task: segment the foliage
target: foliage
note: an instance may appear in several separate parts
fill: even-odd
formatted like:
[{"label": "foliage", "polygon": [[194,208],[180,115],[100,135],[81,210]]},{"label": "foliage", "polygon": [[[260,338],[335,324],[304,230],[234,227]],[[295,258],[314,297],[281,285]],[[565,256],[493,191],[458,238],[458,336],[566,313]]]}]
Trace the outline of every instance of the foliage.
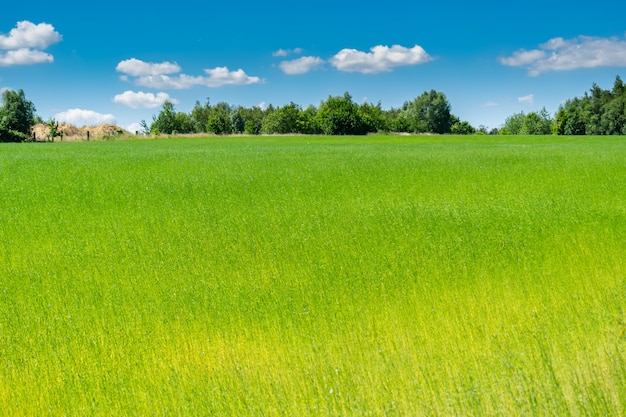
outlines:
[{"label": "foliage", "polygon": [[554,130],[557,135],[626,135],[626,88],[618,74],[611,90],[602,90],[595,82],[589,92],[585,92],[583,97],[568,100],[558,109]]},{"label": "foliage", "polygon": [[232,109],[229,104],[220,101],[217,105],[210,107],[206,124],[206,132],[207,132],[219,135],[228,134],[232,133],[233,129],[231,118]]},{"label": "foliage", "polygon": [[19,91],[8,90],[2,91],[2,104],[0,107],[0,142],[20,142],[30,140],[30,129],[35,123],[35,106],[30,100],[26,99],[24,92],[20,89]]},{"label": "foliage", "polygon": [[56,137],[60,137],[62,140],[63,134],[63,132],[59,131],[59,123],[53,118],[51,118],[47,123],[48,130],[47,139],[47,140],[53,143]]},{"label": "foliage", "polygon": [[526,116],[523,111],[512,115],[506,118],[504,125],[502,129],[500,129],[500,135],[519,135],[522,129],[524,122]]},{"label": "foliage", "polygon": [[446,97],[443,93],[433,90],[426,92],[409,102],[405,102],[403,109],[403,117],[407,120],[409,132],[422,133],[427,132],[443,134],[450,133],[453,120],[452,116],[450,112],[451,107]]},{"label": "foliage", "polygon": [[367,129],[367,132],[390,132],[390,124],[380,102],[375,105],[366,102],[360,105],[358,110],[363,121]]},{"label": "foliage", "polygon": [[477,133],[476,129],[469,123],[470,122],[457,120],[452,124],[451,128],[451,132],[452,134],[463,135],[468,135]]},{"label": "foliage", "polygon": [[195,129],[194,121],[191,115],[181,112],[176,112],[174,105],[171,101],[166,101],[163,105],[162,109],[158,115],[153,117],[153,122],[150,127],[151,134],[178,134],[193,133]]},{"label": "foliage", "polygon": [[555,122],[551,117],[549,113],[544,107],[540,112],[531,112],[526,115],[523,111],[509,116],[506,120],[503,127],[499,130],[499,134],[504,135],[548,135],[552,133]]},{"label": "foliage", "polygon": [[329,96],[327,100],[322,102],[317,113],[316,118],[318,124],[322,132],[327,135],[365,135],[368,131],[368,127],[359,109],[359,106],[353,102],[350,94],[346,92],[343,96]]},{"label": "foliage", "polygon": [[245,120],[240,109],[240,108],[231,113],[231,125],[234,133],[235,133],[239,134],[244,132],[245,128]]},{"label": "foliage", "polygon": [[299,133],[299,123],[301,108],[293,102],[289,103],[291,104],[280,107],[269,113],[264,117],[262,122],[261,133],[268,134],[276,134]]}]

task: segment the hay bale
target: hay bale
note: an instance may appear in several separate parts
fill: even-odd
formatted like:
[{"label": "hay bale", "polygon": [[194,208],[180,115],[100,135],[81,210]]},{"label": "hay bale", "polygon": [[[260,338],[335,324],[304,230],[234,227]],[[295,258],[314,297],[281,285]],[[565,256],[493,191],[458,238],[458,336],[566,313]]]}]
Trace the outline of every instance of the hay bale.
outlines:
[{"label": "hay bale", "polygon": [[114,135],[120,132],[125,134],[129,133],[120,127],[112,124],[102,124],[98,126],[91,126],[83,127],[82,129],[85,136],[89,130],[91,136]]},{"label": "hay bale", "polygon": [[[64,138],[87,138],[87,131],[91,137],[109,135],[116,135],[121,132],[123,134],[128,134],[130,133],[118,126],[111,124],[104,124],[97,126],[86,126],[79,128],[73,125],[66,123],[60,123],[58,126],[58,131],[62,133]],[[47,124],[43,123],[39,123],[31,128],[31,135],[34,133],[37,140],[42,141],[48,139],[49,133],[49,128]]]},{"label": "hay bale", "polygon": [[31,137],[34,133],[36,140],[43,140],[47,139],[49,132],[48,126],[43,123],[39,123],[31,127]]},{"label": "hay bale", "polygon": [[80,135],[80,130],[74,126],[70,124],[66,123],[61,123],[60,125],[59,123],[58,131],[62,133],[65,137],[69,137],[76,136]]}]

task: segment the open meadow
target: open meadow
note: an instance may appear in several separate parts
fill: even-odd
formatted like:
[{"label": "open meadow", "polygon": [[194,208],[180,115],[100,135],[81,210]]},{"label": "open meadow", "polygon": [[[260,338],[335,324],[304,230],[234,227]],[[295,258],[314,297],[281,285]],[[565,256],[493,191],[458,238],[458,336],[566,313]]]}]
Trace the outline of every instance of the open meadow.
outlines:
[{"label": "open meadow", "polygon": [[221,137],[69,143],[5,144],[0,145],[0,416],[421,416],[626,415],[626,137],[417,136],[319,137],[234,137]]}]

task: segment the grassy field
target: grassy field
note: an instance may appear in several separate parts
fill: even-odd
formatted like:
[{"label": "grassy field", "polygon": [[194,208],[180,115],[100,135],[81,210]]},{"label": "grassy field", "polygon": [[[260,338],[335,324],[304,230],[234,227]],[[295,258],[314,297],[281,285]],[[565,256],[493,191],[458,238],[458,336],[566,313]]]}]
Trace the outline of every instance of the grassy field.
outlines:
[{"label": "grassy field", "polygon": [[566,416],[626,415],[626,138],[610,137],[370,137],[238,137],[44,144],[3,144],[0,148],[0,414],[6,416],[286,416],[561,415]]}]

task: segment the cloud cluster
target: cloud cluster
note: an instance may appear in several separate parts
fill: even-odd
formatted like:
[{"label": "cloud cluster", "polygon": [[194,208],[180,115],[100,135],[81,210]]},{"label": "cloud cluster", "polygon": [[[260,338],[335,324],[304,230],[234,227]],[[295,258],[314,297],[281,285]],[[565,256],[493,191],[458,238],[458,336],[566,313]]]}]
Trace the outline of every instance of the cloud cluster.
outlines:
[{"label": "cloud cluster", "polygon": [[181,68],[178,64],[169,62],[155,63],[149,63],[133,58],[119,62],[116,67],[116,71],[123,73],[127,75],[137,77],[148,76],[177,73],[181,71]]},{"label": "cloud cluster", "polygon": [[16,27],[11,30],[8,35],[0,34],[0,66],[27,65],[43,63],[50,63],[54,60],[53,56],[43,51],[50,46],[61,41],[62,37],[54,28],[52,25],[45,23],[35,24],[28,21],[22,21],[17,23]]},{"label": "cloud cluster", "polygon": [[[367,52],[346,48],[341,50],[327,61],[331,65],[341,72],[358,72],[364,74],[374,74],[392,71],[395,67],[423,64],[434,60],[419,44],[409,48],[399,45],[386,46],[381,44],[373,47]],[[319,57],[306,56],[297,59],[281,62],[278,67],[285,73],[290,75],[307,73],[322,66],[326,61]],[[284,50],[280,49],[272,56],[286,56],[286,53],[282,54]]]},{"label": "cloud cluster", "polygon": [[364,52],[353,49],[343,49],[328,61],[340,71],[351,72],[359,72],[365,74],[373,74],[390,71],[396,67],[421,64],[432,61],[432,57],[430,57],[422,47],[416,45],[412,48],[408,48],[398,45],[394,45],[391,47],[379,45],[371,48],[369,52]]},{"label": "cloud cluster", "polygon": [[91,110],[87,110],[76,108],[57,113],[53,116],[57,121],[74,125],[78,127],[99,125],[105,123],[115,123],[115,116],[111,114],[102,114]]},{"label": "cloud cluster", "polygon": [[538,49],[527,50],[521,49],[515,52],[509,57],[500,57],[499,62],[505,66],[526,67],[530,76],[535,76],[552,71],[564,71],[584,68],[607,67],[617,67],[626,66],[626,42],[615,37],[607,38],[584,36],[580,36],[576,38],[567,40],[560,37],[554,38],[543,44],[539,45]]},{"label": "cloud cluster", "polygon": [[135,77],[134,81],[136,85],[152,88],[163,89],[189,89],[197,86],[216,87],[220,87],[226,85],[246,85],[264,82],[261,78],[253,76],[248,76],[241,68],[235,71],[231,71],[226,67],[218,67],[211,69],[204,69],[205,75],[195,76],[191,76],[183,73],[179,74],[182,69],[178,64],[169,62],[155,63],[146,62],[133,58],[119,62],[115,70],[123,74],[122,79],[129,82],[128,76]]},{"label": "cloud cluster", "polygon": [[113,100],[116,103],[122,104],[134,109],[143,108],[156,108],[162,106],[167,100],[175,104],[179,104],[178,100],[171,98],[166,92],[160,92],[156,94],[152,93],[138,92],[128,90],[123,93],[116,95]]},{"label": "cloud cluster", "polygon": [[286,74],[291,75],[302,74],[307,73],[323,65],[324,61],[320,57],[306,56],[300,58],[288,61],[284,61],[279,64],[280,69]]}]

